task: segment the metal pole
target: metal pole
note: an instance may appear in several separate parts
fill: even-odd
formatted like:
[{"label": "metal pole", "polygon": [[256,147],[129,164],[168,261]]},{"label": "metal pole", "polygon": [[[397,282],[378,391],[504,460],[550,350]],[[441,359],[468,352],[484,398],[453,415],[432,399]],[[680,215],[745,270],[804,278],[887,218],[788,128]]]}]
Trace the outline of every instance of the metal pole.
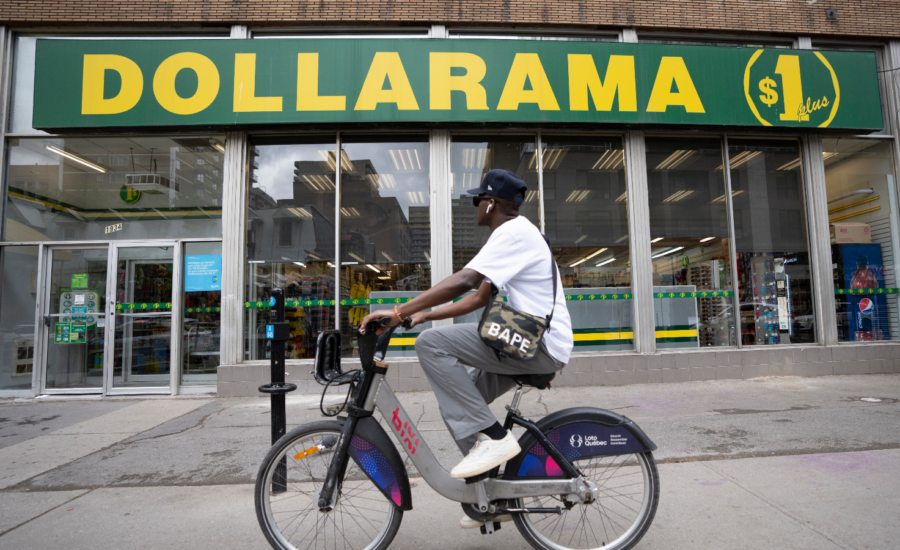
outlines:
[{"label": "metal pole", "polygon": [[[289,324],[285,322],[285,304],[284,295],[281,289],[276,288],[272,290],[270,301],[270,322],[266,327],[266,339],[271,341],[270,355],[271,365],[271,383],[259,387],[261,392],[270,394],[271,404],[271,432],[273,446],[286,432],[286,393],[296,390],[297,385],[285,383],[285,343],[290,337],[290,331]],[[280,462],[273,477],[272,488],[272,493],[282,493],[286,491],[286,456]]]}]

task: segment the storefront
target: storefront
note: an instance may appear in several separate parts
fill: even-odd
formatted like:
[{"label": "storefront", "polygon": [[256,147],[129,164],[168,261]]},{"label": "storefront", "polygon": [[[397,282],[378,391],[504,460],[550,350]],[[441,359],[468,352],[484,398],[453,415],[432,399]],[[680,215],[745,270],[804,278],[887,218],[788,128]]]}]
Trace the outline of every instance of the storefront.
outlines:
[{"label": "storefront", "polygon": [[[430,33],[320,35],[251,33],[241,26],[224,35],[145,36],[8,33],[3,185],[6,193],[0,251],[0,395],[217,392],[221,395],[252,395],[268,378],[267,306],[272,288],[284,289],[292,335],[287,348],[289,379],[312,391],[308,375],[320,331],[339,328],[345,361],[353,364],[359,320],[372,308],[409,300],[466,265],[488,238],[465,191],[477,186],[487,169],[513,170],[530,185],[521,213],[544,231],[558,260],[575,329],[575,355],[559,381],[566,386],[783,376],[897,371],[900,352],[900,295],[893,258],[900,257],[895,93],[893,43],[870,45],[740,38],[705,43],[630,31],[590,35],[477,35],[436,26]],[[428,325],[394,336],[389,351],[400,391],[427,388],[415,359],[415,338]]]}]

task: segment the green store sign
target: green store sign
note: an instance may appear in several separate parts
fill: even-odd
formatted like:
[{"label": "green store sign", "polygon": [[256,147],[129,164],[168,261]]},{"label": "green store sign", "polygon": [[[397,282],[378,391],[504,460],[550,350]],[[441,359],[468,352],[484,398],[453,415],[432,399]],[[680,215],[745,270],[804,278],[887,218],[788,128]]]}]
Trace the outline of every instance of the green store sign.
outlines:
[{"label": "green store sign", "polygon": [[33,121],[36,128],[53,129],[326,123],[445,122],[611,123],[669,125],[817,128],[869,131],[883,128],[875,55],[869,52],[829,52],[648,44],[449,39],[69,40],[42,39],[37,41]]}]

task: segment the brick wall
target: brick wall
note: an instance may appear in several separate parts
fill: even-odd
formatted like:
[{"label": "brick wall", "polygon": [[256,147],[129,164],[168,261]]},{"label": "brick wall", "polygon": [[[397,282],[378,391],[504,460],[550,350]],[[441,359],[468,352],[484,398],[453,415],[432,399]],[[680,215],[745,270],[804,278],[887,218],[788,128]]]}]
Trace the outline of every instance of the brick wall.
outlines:
[{"label": "brick wall", "polygon": [[[551,26],[574,26],[585,29],[633,27],[646,31],[693,30],[758,33],[762,34],[860,36],[885,38],[900,36],[900,0],[593,0],[571,1],[547,0],[165,0],[0,0],[0,23],[16,26],[80,25],[84,26],[123,25],[159,26],[248,24],[253,26],[286,25],[350,25],[365,24],[402,25],[495,26],[515,24],[532,27]],[[837,20],[826,19],[826,8],[837,10]]]}]

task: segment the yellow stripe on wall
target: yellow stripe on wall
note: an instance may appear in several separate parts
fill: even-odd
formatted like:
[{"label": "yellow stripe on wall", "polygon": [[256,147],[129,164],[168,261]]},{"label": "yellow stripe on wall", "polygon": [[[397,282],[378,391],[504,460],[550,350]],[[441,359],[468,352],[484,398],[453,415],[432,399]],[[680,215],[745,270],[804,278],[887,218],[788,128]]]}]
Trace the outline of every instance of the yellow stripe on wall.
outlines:
[{"label": "yellow stripe on wall", "polygon": [[671,330],[667,331],[656,331],[656,338],[675,338],[694,337],[698,337],[698,331],[694,330]]},{"label": "yellow stripe on wall", "polygon": [[610,332],[608,333],[586,333],[574,334],[574,341],[599,341],[618,340],[633,339],[633,332]]}]

